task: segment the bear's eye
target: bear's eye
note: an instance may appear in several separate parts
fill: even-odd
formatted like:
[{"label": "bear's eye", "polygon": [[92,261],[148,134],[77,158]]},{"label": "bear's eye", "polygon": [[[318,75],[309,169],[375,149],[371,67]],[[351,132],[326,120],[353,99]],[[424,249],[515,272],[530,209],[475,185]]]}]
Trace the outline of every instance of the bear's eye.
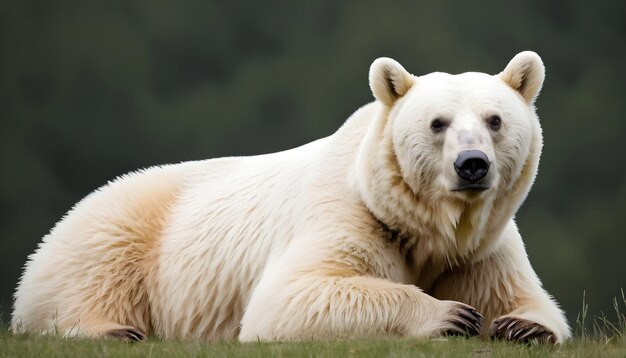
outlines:
[{"label": "bear's eye", "polygon": [[440,132],[445,129],[448,125],[448,123],[442,119],[440,118],[435,118],[431,123],[431,129],[435,132]]},{"label": "bear's eye", "polygon": [[487,122],[487,123],[492,130],[496,131],[500,129],[502,120],[501,120],[500,116],[496,115],[495,115],[488,117]]}]

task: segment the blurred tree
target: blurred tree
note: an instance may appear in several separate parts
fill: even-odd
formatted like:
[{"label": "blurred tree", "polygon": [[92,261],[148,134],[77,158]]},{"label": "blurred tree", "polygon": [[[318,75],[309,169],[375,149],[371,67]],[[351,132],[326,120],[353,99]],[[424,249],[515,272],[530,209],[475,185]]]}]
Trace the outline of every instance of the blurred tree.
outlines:
[{"label": "blurred tree", "polygon": [[532,261],[546,288],[556,296],[574,322],[585,289],[592,313],[611,311],[611,298],[626,284],[622,260],[626,247],[621,224],[626,213],[626,166],[621,164],[626,126],[622,86],[626,81],[623,65],[626,61],[624,1],[486,1],[480,4],[449,0],[426,5],[402,0],[383,5],[373,1],[321,1],[303,4],[283,0],[242,5],[224,1],[195,1],[176,3],[163,1],[105,2],[60,0],[50,4],[29,1],[0,3],[0,69],[0,147],[2,171],[0,190],[0,305],[5,319],[9,318],[12,294],[26,257],[57,220],[79,199],[116,176],[135,169],[156,164],[229,155],[259,154],[290,148],[332,133],[356,108],[372,100],[367,83],[368,66],[377,56],[393,56],[417,75],[439,70],[454,73],[469,71],[498,73],[516,52],[526,49],[537,50],[547,65],[547,80],[537,106],[546,137],[539,179],[517,218]]}]

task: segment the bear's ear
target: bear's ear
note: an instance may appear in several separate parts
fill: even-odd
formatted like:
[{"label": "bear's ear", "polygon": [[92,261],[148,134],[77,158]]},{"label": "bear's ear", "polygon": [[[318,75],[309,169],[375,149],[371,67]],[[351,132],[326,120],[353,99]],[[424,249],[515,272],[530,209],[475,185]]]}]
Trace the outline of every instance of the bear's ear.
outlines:
[{"label": "bear's ear", "polygon": [[533,104],[538,95],[543,83],[545,75],[545,68],[541,59],[535,52],[529,51],[525,51],[518,54],[513,58],[502,72],[498,76],[513,89],[519,92],[528,104]]},{"label": "bear's ear", "polygon": [[381,57],[375,60],[370,67],[369,76],[369,81],[371,90],[375,98],[387,105],[390,106],[399,98],[406,94],[415,81],[415,77],[409,73],[397,62],[390,58]]}]

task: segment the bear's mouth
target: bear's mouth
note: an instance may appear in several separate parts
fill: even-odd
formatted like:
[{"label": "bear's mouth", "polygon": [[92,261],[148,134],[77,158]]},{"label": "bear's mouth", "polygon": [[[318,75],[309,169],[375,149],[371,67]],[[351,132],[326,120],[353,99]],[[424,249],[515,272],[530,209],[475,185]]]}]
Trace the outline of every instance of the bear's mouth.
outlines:
[{"label": "bear's mouth", "polygon": [[476,191],[484,191],[490,189],[490,186],[484,183],[466,183],[468,184],[463,184],[458,186],[458,187],[452,189],[452,191],[456,192],[463,191],[471,191],[469,192]]}]

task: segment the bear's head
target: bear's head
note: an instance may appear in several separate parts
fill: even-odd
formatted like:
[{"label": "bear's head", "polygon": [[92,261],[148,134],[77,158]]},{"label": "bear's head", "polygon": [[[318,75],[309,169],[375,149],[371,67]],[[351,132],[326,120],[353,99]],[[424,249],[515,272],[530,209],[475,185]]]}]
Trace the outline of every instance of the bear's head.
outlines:
[{"label": "bear's head", "polygon": [[494,75],[479,73],[465,73],[458,75],[437,72],[417,77],[410,74],[397,62],[388,58],[379,58],[372,64],[369,77],[371,89],[378,103],[376,117],[362,145],[359,157],[361,174],[360,188],[368,207],[387,226],[421,236],[432,234],[446,236],[457,245],[465,243],[470,250],[490,236],[497,236],[519,207],[530,189],[536,173],[542,142],[540,125],[535,112],[534,103],[544,80],[544,65],[536,53],[527,51],[516,55],[501,73]]}]

